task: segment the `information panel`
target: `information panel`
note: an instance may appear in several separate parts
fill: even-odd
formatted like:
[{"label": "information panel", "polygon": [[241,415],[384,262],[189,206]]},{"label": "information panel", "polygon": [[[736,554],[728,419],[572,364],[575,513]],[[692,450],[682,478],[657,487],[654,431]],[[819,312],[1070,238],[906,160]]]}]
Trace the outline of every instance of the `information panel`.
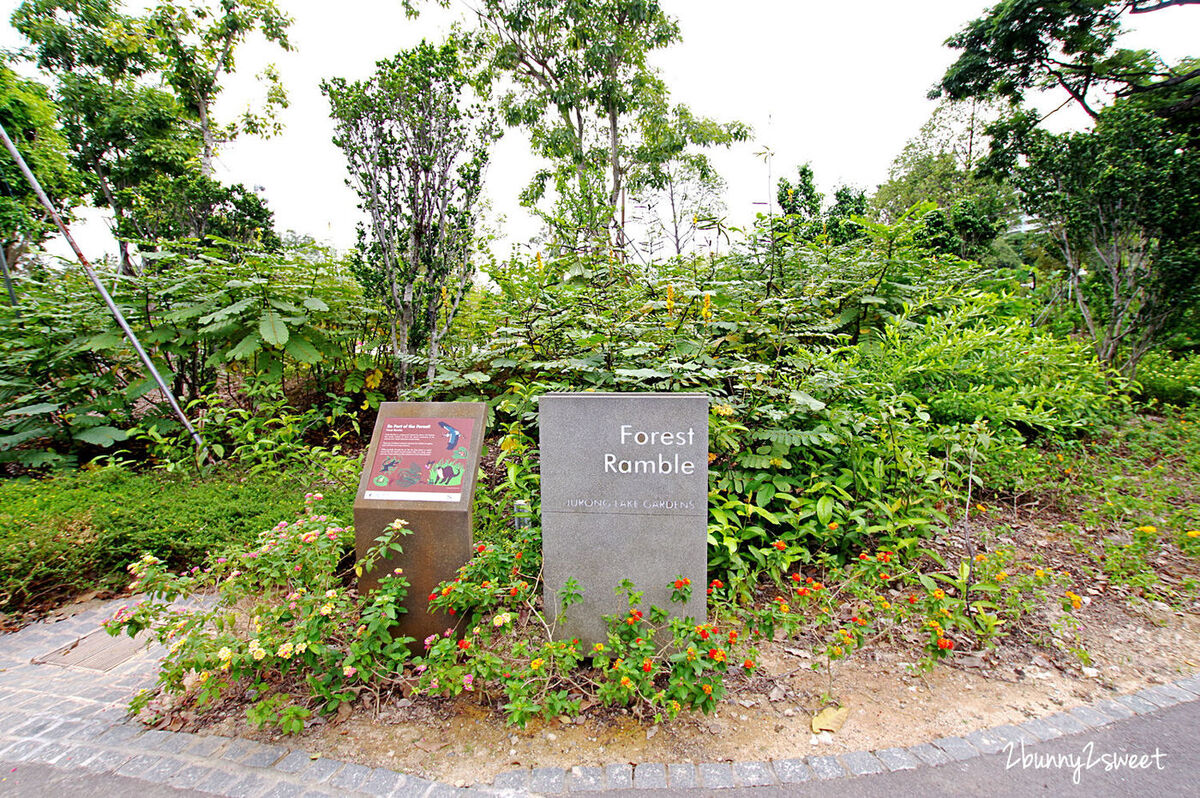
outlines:
[{"label": "information panel", "polygon": [[475,427],[474,418],[411,418],[381,418],[382,427],[370,472],[369,484],[362,497],[369,500],[389,500],[459,502],[463,499],[463,482]]}]

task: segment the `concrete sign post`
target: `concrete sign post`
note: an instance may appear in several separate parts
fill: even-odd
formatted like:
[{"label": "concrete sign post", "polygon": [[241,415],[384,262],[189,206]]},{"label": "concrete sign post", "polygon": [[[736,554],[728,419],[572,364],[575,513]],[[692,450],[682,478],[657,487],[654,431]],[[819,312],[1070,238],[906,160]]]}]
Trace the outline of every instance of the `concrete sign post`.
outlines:
[{"label": "concrete sign post", "polygon": [[[571,577],[582,587],[582,602],[566,609],[566,618],[555,627],[558,638],[578,638],[586,645],[608,641],[602,615],[625,615],[628,601],[613,590],[628,578],[644,594],[642,608],[657,606],[677,616],[706,617],[708,426],[707,396],[700,394],[573,393],[544,395],[539,399],[544,601],[548,617],[557,622],[561,611],[560,592]],[[672,582],[681,576],[692,580],[691,600],[685,605],[671,603]]]},{"label": "concrete sign post", "polygon": [[427,597],[438,583],[455,578],[458,569],[470,559],[472,543],[472,504],[485,423],[485,405],[481,403],[383,403],[380,409],[365,460],[354,508],[356,555],[361,559],[387,525],[399,518],[407,521],[412,534],[401,539],[404,552],[397,558],[380,562],[360,579],[359,590],[365,592],[377,587],[379,577],[400,566],[411,585],[396,631],[420,641],[455,625],[449,615],[429,613]]}]

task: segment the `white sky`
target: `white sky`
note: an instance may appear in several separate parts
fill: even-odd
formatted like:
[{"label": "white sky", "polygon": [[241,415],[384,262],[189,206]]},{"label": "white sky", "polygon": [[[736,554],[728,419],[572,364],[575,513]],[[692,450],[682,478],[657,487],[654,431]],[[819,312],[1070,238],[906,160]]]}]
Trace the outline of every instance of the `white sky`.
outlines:
[{"label": "white sky", "polygon": [[[844,183],[871,190],[886,178],[889,163],[934,109],[925,94],[957,55],[941,43],[993,3],[982,0],[861,0],[854,2],[789,0],[662,0],[665,10],[680,21],[683,41],[655,57],[675,101],[689,104],[697,114],[749,123],[755,131],[749,141],[712,157],[729,186],[726,201],[731,222],[746,224],[773,194],[767,164],[754,154],[768,147],[774,154],[769,165],[771,179],[793,175],[798,164],[811,161],[823,191]],[[253,76],[265,63],[277,63],[290,96],[283,136],[268,140],[243,139],[226,146],[217,162],[220,179],[262,187],[280,230],[294,229],[341,248],[352,246],[357,215],[355,194],[343,184],[346,176],[340,152],[332,145],[327,103],[317,84],[331,75],[357,79],[369,76],[375,62],[425,38],[440,39],[453,19],[464,17],[465,4],[455,0],[450,11],[432,10],[413,22],[405,18],[398,0],[279,0],[295,21],[290,35],[296,50],[290,54],[254,42],[242,55],[238,75],[229,81],[217,111],[233,116],[256,96]],[[509,132],[494,154],[488,178],[488,192],[496,212],[505,214],[507,244],[521,244],[537,231],[537,224],[515,201],[536,167],[519,130]],[[1185,56],[1200,34],[1200,9],[1182,7],[1130,19],[1125,45],[1153,47],[1169,61]],[[90,257],[115,249],[97,222],[81,223],[77,235]],[[0,46],[18,45],[20,36],[5,25]],[[1083,120],[1063,114],[1058,126],[1079,125]],[[5,20],[19,3],[0,0]]]}]

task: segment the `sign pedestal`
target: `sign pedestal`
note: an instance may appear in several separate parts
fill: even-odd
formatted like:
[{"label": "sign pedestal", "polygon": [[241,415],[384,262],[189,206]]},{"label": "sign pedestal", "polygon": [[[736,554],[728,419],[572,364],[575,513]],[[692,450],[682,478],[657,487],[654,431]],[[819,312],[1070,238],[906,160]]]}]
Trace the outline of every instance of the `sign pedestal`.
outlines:
[{"label": "sign pedestal", "polygon": [[[702,394],[581,393],[547,394],[539,399],[544,593],[544,605],[560,639],[579,638],[585,648],[608,641],[603,615],[626,615],[628,600],[613,591],[626,578],[643,594],[642,611],[656,606],[676,617],[690,616],[702,622],[706,615],[708,452],[708,397]],[[561,623],[559,593],[570,578],[582,588],[582,601],[568,608]],[[672,584],[677,577],[689,578],[692,589],[690,601],[684,604],[671,602]]]},{"label": "sign pedestal", "polygon": [[380,409],[365,460],[354,508],[356,555],[361,559],[386,527],[398,518],[404,520],[412,534],[401,538],[402,555],[378,562],[371,571],[362,573],[358,589],[364,593],[377,587],[379,577],[400,567],[410,584],[408,595],[402,605],[407,611],[399,617],[395,632],[415,639],[414,649],[430,634],[440,634],[456,623],[450,615],[429,612],[428,596],[440,582],[451,580],[472,555],[472,505],[485,424],[485,405],[481,403],[383,403]]}]

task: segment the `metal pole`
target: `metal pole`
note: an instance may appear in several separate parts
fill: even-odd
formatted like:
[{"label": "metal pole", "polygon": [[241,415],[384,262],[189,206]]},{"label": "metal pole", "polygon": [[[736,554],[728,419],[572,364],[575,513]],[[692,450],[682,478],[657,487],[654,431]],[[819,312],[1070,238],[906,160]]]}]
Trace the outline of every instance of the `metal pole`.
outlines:
[{"label": "metal pole", "polygon": [[7,262],[4,243],[0,241],[0,265],[3,271],[3,277],[9,297],[11,306],[13,307],[15,315],[20,319],[20,312],[18,309],[18,299],[12,281]]},{"label": "metal pole", "polygon": [[174,412],[189,433],[196,445],[201,459],[209,456],[207,446],[184,414],[175,397],[143,348],[121,312],[101,282],[42,188],[4,128],[0,124],[0,138],[43,205],[74,252],[89,278],[103,299],[108,308],[167,399]]}]

